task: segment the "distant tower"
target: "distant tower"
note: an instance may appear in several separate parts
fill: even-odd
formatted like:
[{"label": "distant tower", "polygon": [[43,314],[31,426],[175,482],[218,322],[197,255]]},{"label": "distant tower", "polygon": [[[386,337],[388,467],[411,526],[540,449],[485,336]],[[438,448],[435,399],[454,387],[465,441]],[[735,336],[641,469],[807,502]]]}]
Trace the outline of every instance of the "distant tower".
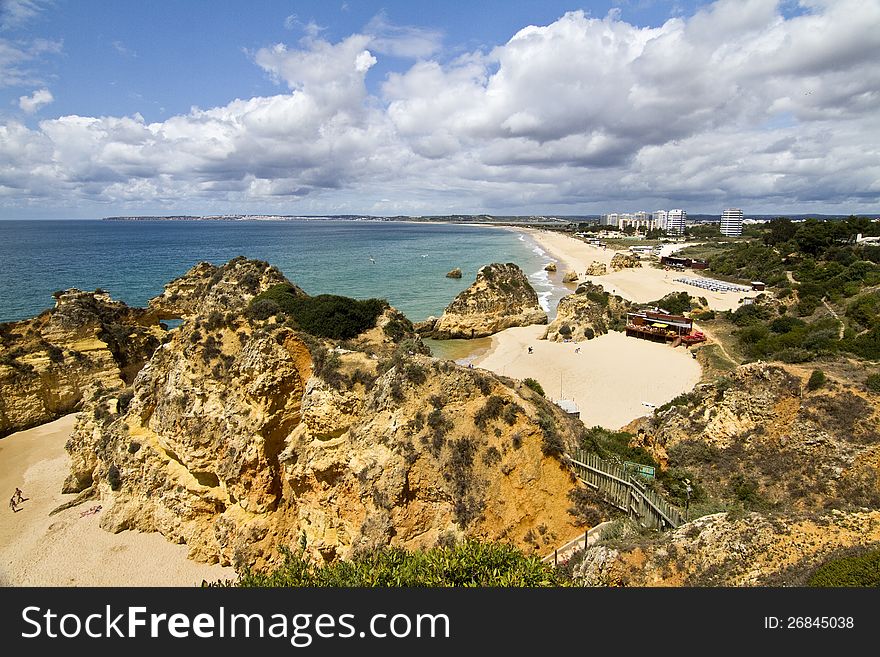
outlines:
[{"label": "distant tower", "polygon": [[721,221],[720,231],[723,235],[733,237],[741,236],[742,231],[743,213],[742,209],[731,208],[723,210]]},{"label": "distant tower", "polygon": [[684,233],[685,225],[687,218],[687,212],[681,209],[673,209],[668,211],[667,218],[667,230],[672,233],[680,235]]}]

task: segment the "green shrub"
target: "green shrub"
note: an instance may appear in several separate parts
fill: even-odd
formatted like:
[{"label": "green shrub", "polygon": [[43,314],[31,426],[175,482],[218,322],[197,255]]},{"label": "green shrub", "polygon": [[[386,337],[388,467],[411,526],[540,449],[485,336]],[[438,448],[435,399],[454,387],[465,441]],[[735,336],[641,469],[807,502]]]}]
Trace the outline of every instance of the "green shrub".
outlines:
[{"label": "green shrub", "polygon": [[828,561],[819,566],[809,578],[807,585],[814,587],[880,587],[880,550],[873,550],[862,555],[843,557]]},{"label": "green shrub", "polygon": [[522,381],[526,386],[543,397],[545,394],[543,389],[539,382],[532,378],[526,378]]},{"label": "green shrub", "polygon": [[648,305],[662,308],[675,315],[681,315],[692,309],[692,297],[686,292],[678,292],[676,293],[671,293],[656,301],[650,302]]},{"label": "green shrub", "polygon": [[484,406],[475,414],[474,419],[475,425],[482,429],[485,429],[489,421],[496,419],[501,416],[505,406],[505,401],[501,396],[493,395],[486,399]]},{"label": "green shrub", "polygon": [[808,381],[807,386],[808,390],[812,391],[816,390],[822,386],[826,381],[826,377],[823,371],[819,369],[815,369],[811,374]]},{"label": "green shrub", "polygon": [[869,390],[875,393],[880,394],[880,374],[872,374],[867,377],[865,384]]},{"label": "green shrub", "polygon": [[552,415],[542,409],[538,415],[538,424],[543,433],[542,452],[545,456],[559,456],[563,454],[565,450],[565,446],[562,438],[559,434],[556,426],[556,422]]},{"label": "green shrub", "polygon": [[360,554],[350,561],[339,561],[328,564],[316,564],[307,560],[302,553],[295,555],[289,550],[284,550],[284,562],[275,570],[263,573],[245,570],[234,584],[239,587],[426,587],[551,587],[566,586],[571,583],[549,564],[543,564],[538,556],[527,556],[514,546],[497,543],[485,543],[469,540],[458,545],[437,547],[426,551],[407,551],[401,548],[386,547]]},{"label": "green shrub", "polygon": [[248,316],[257,319],[266,318],[272,314],[273,306],[265,301],[273,302],[275,310],[290,318],[299,329],[314,336],[335,339],[350,339],[375,326],[376,319],[388,306],[386,301],[378,299],[359,300],[335,295],[321,295],[310,297],[298,295],[293,287],[288,284],[278,284],[253,298],[248,307]]}]

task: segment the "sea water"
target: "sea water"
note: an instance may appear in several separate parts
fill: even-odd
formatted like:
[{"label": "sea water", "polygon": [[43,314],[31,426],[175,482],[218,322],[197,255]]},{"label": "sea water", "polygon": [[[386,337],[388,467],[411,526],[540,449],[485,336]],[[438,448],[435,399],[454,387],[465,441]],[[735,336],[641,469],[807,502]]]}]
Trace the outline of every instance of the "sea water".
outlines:
[{"label": "sea water", "polygon": [[[542,268],[553,259],[526,234],[515,229],[474,225],[371,221],[300,220],[288,221],[8,221],[0,221],[0,322],[29,318],[53,305],[52,292],[72,287],[90,291],[100,287],[130,305],[144,307],[149,299],[161,293],[164,285],[202,260],[219,265],[239,255],[268,261],[309,294],[335,294],[358,298],[384,298],[414,321],[440,315],[453,298],[473,282],[480,267],[493,262],[514,262],[523,269],[538,294],[542,307],[553,317],[559,297],[570,292]],[[445,274],[457,266],[463,271],[460,279],[446,278]],[[446,345],[454,358],[456,345]]]}]

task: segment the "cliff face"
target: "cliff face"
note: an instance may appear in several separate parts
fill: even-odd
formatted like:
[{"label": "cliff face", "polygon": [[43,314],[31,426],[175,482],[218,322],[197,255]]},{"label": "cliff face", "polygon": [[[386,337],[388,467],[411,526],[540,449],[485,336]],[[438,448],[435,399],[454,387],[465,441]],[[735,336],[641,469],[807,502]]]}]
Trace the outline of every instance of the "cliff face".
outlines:
[{"label": "cliff face", "polygon": [[672,467],[686,468],[698,476],[708,491],[717,497],[740,500],[757,509],[816,510],[833,506],[880,507],[880,399],[845,383],[831,381],[817,391],[806,391],[805,379],[779,365],[754,363],[743,366],[712,384],[698,386],[682,404],[657,413],[654,417],[635,421],[628,429],[639,434],[644,446]]},{"label": "cliff face", "polygon": [[566,296],[559,300],[556,318],[548,326],[543,338],[558,342],[567,339],[579,340],[588,339],[604,334],[616,327],[625,325],[627,313],[632,305],[620,297],[611,295],[605,292],[603,286],[584,283],[579,286],[574,294]]},{"label": "cliff face", "polygon": [[129,391],[90,400],[68,445],[73,464],[65,489],[71,492],[93,487],[106,507],[101,526],[113,532],[128,528],[160,532],[171,540],[188,544],[192,558],[229,564],[262,566],[277,559],[279,546],[297,547],[303,541],[315,559],[345,558],[360,549],[389,544],[411,548],[432,546],[441,538],[466,536],[509,541],[541,552],[579,532],[567,494],[576,486],[570,471],[547,450],[569,447],[575,441],[574,426],[559,409],[520,384],[422,355],[423,348],[400,314],[388,308],[372,329],[342,343],[316,338],[270,320],[258,321],[228,311],[219,323],[198,314],[187,320],[143,368]]},{"label": "cliff face", "polygon": [[207,262],[200,262],[180,277],[167,284],[162,294],[150,300],[149,308],[159,319],[177,319],[215,311],[224,312],[236,312],[244,309],[253,297],[275,285],[289,282],[279,270],[263,261],[246,259],[241,255],[218,267]]},{"label": "cliff face", "polygon": [[540,307],[537,296],[521,269],[513,263],[501,264],[495,263],[484,267],[479,271],[475,281],[470,287],[459,294],[446,309],[442,317],[435,322],[429,322],[421,328],[424,334],[439,339],[485,337],[510,327],[547,323],[546,313]]},{"label": "cliff face", "polygon": [[753,512],[740,517],[722,513],[701,518],[650,540],[633,541],[624,539],[591,547],[573,573],[587,586],[758,586],[784,583],[787,569],[804,575],[840,549],[880,543],[880,511],[847,512],[835,511],[818,515],[778,515],[767,517]]},{"label": "cliff face", "polygon": [[87,292],[71,289],[56,294],[56,307],[30,320],[0,324],[0,436],[50,421],[79,408],[86,390],[90,388],[116,389],[132,381],[137,372],[165,337],[166,333],[150,314],[113,300],[104,291]]}]

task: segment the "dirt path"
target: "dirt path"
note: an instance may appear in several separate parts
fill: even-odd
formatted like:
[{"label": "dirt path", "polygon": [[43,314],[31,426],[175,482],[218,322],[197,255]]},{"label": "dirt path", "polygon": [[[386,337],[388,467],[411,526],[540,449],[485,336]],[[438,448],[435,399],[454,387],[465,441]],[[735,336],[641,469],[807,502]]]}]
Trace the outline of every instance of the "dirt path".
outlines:
[{"label": "dirt path", "polygon": [[823,297],[822,302],[825,307],[838,322],[839,323],[838,338],[840,340],[842,340],[844,336],[845,328],[844,322],[840,318],[833,308],[829,305],[825,297]]}]

